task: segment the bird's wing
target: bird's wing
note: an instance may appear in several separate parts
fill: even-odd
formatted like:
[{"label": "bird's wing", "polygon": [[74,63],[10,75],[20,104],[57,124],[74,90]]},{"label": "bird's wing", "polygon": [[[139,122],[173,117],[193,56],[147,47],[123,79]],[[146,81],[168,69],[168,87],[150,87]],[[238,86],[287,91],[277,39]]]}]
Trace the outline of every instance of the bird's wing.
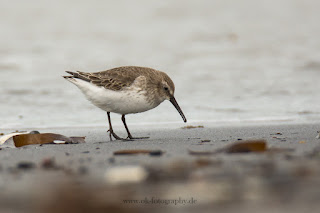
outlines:
[{"label": "bird's wing", "polygon": [[132,85],[136,78],[140,76],[145,74],[145,72],[140,70],[142,69],[138,67],[117,67],[119,68],[115,68],[108,70],[100,72],[91,73],[81,72],[78,71],[78,74],[84,78],[88,81],[98,86],[105,87],[106,89],[115,90],[120,90],[126,87],[128,87]]},{"label": "bird's wing", "polygon": [[[116,91],[121,90],[126,87],[130,87],[135,81],[139,76],[144,76],[146,77],[154,74],[155,70],[150,68],[143,67],[129,66],[124,67],[119,67],[104,71],[91,73],[77,71],[77,73],[68,71],[66,72],[72,75],[71,77],[78,78],[92,83],[97,86],[105,87],[107,89],[114,90]],[[146,81],[139,81],[143,79],[137,79],[140,80],[136,83],[141,83]],[[65,76],[66,79],[70,76]]]}]

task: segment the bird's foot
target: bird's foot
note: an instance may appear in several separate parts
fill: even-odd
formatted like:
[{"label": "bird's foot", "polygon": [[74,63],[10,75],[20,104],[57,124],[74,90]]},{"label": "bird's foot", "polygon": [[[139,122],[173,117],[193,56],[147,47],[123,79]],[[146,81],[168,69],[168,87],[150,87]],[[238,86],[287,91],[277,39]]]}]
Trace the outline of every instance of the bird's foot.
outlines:
[{"label": "bird's foot", "polygon": [[132,139],[128,138],[122,138],[120,137],[111,130],[109,128],[108,132],[109,132],[110,141],[112,141],[112,137],[113,137],[117,140],[128,141],[132,141]]}]

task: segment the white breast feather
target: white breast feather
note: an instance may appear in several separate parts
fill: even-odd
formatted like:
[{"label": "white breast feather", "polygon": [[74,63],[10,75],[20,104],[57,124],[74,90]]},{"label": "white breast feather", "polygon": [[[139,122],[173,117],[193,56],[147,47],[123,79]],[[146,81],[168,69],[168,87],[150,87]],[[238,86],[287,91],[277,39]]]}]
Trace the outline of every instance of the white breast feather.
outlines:
[{"label": "white breast feather", "polygon": [[93,103],[96,106],[100,108],[105,111],[117,113],[122,114],[126,114],[143,112],[152,109],[158,105],[153,105],[147,101],[145,94],[147,93],[139,87],[140,83],[135,81],[132,86],[127,89],[120,91],[115,91],[107,89],[103,87],[99,87],[93,84],[80,79],[69,78],[68,80],[74,84],[83,92],[87,99]]}]

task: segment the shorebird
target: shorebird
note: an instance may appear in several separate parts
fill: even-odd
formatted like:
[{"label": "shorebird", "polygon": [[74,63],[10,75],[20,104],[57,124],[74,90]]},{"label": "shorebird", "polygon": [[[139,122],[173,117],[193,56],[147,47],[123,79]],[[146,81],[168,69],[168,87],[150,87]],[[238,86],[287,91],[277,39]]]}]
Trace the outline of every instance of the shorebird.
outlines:
[{"label": "shorebird", "polygon": [[[130,114],[144,112],[156,107],[165,100],[169,100],[177,110],[185,123],[187,120],[183,113],[174,96],[175,87],[173,82],[166,73],[151,68],[132,66],[123,66],[99,72],[90,73],[77,71],[78,72],[65,71],[71,76],[62,76],[66,79],[78,87],[89,101],[99,108],[107,112],[109,127],[109,134],[111,141],[113,136],[117,140],[127,140],[148,138],[150,137],[133,137],[130,132],[126,123],[125,115]],[[122,121],[127,132],[127,138],[121,138],[115,133],[112,127],[110,113],[112,112],[122,115]]]}]

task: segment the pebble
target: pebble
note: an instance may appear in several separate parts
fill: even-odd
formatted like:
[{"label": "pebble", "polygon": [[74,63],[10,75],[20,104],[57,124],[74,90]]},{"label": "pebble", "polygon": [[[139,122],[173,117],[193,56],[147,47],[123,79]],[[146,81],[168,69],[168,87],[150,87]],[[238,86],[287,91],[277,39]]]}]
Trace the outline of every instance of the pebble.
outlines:
[{"label": "pebble", "polygon": [[17,168],[20,169],[22,169],[27,170],[35,168],[36,165],[32,162],[20,162],[17,164]]}]

